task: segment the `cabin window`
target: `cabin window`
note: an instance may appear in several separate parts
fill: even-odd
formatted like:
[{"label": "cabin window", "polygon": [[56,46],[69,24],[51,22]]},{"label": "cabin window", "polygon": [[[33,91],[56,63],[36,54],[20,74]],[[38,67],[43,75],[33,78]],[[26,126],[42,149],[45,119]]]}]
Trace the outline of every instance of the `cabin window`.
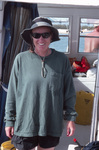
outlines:
[{"label": "cabin window", "polygon": [[99,19],[93,19],[81,18],[80,20],[80,24],[79,39],[79,52],[88,52],[86,53],[92,52],[94,53],[99,51]]},{"label": "cabin window", "polygon": [[53,26],[58,29],[59,33],[59,36],[60,40],[52,43],[50,45],[51,48],[53,48],[58,51],[63,52],[65,53],[69,51],[68,46],[69,48],[68,44],[69,46],[69,18],[60,18],[52,17],[48,17],[52,22]]}]

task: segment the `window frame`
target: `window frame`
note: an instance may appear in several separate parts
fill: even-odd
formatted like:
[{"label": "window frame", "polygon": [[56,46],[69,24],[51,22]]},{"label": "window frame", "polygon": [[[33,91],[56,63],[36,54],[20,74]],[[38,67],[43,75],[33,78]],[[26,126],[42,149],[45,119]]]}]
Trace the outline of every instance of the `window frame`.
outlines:
[{"label": "window frame", "polygon": [[[68,34],[66,35],[60,35],[59,33],[59,37],[67,37],[68,38],[68,42],[67,47],[68,45],[68,51],[67,52],[63,52],[63,53],[68,54],[70,53],[71,45],[71,31],[70,33],[71,29],[71,26],[72,22],[71,24],[72,18],[72,16],[58,16],[60,15],[56,16],[57,15],[53,16],[46,16],[49,18],[68,18],[69,22]],[[52,21],[52,23],[53,23],[53,22]],[[60,50],[60,52],[61,52],[61,51]]]}]

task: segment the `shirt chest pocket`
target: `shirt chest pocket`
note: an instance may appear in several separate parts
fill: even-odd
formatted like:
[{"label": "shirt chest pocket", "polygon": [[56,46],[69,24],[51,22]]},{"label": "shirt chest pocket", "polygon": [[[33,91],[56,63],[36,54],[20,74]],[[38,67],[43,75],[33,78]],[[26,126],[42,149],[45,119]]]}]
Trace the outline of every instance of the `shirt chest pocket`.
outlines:
[{"label": "shirt chest pocket", "polygon": [[50,81],[50,89],[54,91],[58,92],[62,89],[63,85],[63,74],[57,73],[55,72],[51,72],[49,77]]}]

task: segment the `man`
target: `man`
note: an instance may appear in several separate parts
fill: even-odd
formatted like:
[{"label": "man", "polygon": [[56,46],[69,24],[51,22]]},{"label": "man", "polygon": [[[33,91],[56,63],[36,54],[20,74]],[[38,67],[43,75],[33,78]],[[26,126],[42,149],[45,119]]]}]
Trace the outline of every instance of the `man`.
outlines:
[{"label": "man", "polygon": [[99,48],[99,24],[95,24],[94,27],[94,28],[93,32],[92,32],[86,35],[91,37],[88,38],[87,36],[85,39],[85,47],[84,52],[97,52],[97,51]]}]

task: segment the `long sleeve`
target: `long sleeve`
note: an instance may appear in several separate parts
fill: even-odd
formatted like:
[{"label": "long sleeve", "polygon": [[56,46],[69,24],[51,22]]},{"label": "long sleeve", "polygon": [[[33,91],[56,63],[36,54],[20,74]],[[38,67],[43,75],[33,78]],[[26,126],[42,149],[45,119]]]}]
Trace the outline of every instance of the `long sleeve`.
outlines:
[{"label": "long sleeve", "polygon": [[15,103],[16,99],[17,85],[18,70],[17,59],[15,59],[12,69],[10,78],[8,87],[8,91],[7,96],[5,110],[5,118],[6,126],[14,126],[14,122],[16,117],[16,107]]},{"label": "long sleeve", "polygon": [[66,111],[66,116],[65,116],[67,120],[75,121],[77,114],[75,110],[76,97],[75,88],[74,87],[72,75],[71,68],[70,64],[68,59],[66,59],[65,69],[64,84],[64,96],[65,94],[64,99],[64,108]]}]

